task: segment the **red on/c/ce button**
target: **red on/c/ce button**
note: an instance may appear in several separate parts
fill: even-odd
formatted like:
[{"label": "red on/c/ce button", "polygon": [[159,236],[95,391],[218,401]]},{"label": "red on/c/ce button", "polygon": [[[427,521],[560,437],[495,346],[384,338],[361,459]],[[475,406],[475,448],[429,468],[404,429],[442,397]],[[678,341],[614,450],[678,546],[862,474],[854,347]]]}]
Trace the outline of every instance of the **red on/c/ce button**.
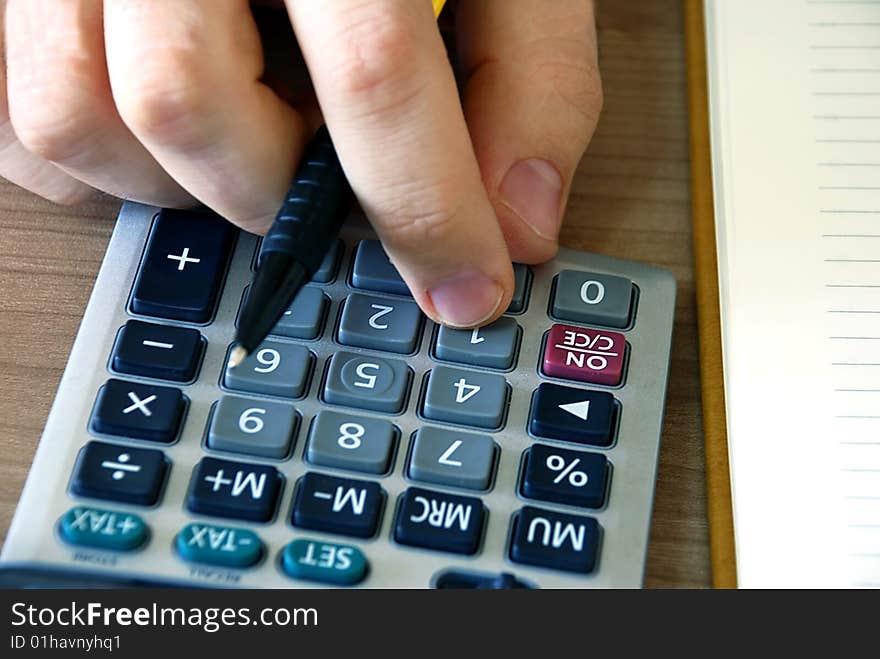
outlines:
[{"label": "red on/c/ce button", "polygon": [[625,351],[625,336],[620,333],[604,330],[586,328],[563,324],[554,324],[548,335],[543,358],[543,372],[548,376],[602,385],[617,386],[622,380]]}]

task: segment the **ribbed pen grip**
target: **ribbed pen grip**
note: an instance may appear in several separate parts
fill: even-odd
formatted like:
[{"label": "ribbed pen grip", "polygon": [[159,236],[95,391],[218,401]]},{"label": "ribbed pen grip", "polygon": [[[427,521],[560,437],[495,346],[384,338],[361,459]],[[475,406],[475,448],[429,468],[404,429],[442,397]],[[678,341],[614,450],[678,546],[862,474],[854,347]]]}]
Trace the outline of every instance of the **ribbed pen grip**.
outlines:
[{"label": "ribbed pen grip", "polygon": [[342,169],[326,126],[322,126],[308,145],[284,202],[263,242],[261,256],[274,252],[289,256],[303,265],[310,276],[317,270],[322,260],[340,231],[341,226],[353,203],[353,194]]}]

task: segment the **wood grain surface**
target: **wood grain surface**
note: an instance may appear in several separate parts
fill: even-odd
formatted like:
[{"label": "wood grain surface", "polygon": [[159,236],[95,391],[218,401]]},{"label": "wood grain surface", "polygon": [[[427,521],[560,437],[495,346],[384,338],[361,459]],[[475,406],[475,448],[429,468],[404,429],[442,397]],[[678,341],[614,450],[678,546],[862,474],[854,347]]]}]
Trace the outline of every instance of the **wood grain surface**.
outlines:
[{"label": "wood grain surface", "polygon": [[[599,128],[576,176],[562,237],[562,245],[665,266],[673,272],[679,285],[673,354],[646,580],[651,587],[705,587],[711,583],[707,532],[693,264],[691,248],[685,62],[681,6],[677,0],[607,1],[598,3],[599,44],[606,102]],[[73,209],[56,206],[0,181],[0,539],[5,535],[110,234],[119,202],[106,197]]]}]

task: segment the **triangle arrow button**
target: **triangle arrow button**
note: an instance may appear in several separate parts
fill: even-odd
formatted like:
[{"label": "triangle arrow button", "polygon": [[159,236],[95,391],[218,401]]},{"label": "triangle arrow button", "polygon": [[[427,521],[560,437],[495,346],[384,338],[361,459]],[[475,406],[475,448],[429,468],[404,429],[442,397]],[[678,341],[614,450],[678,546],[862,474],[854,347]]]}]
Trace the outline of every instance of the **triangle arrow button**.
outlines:
[{"label": "triangle arrow button", "polygon": [[559,408],[586,421],[589,415],[590,401],[586,400],[587,401],[581,401],[558,405]]}]

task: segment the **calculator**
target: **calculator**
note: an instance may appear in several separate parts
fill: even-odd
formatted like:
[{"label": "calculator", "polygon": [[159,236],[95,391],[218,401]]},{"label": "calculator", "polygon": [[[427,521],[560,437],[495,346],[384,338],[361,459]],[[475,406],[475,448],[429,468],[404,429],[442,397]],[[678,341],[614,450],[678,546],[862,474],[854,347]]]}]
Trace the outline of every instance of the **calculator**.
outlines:
[{"label": "calculator", "polygon": [[238,316],[259,258],[259,240],[206,211],[167,210],[126,202],[120,213],[0,558],[0,583],[9,586],[80,585],[145,585],[215,587],[518,588],[640,587],[643,583],[670,354],[676,284],[670,272],[643,264],[565,249],[542,266],[515,265],[516,292],[505,314],[491,325],[470,331],[438,326],[423,315],[365,219],[350,217],[336,244],[263,344],[235,369],[226,366]]}]

